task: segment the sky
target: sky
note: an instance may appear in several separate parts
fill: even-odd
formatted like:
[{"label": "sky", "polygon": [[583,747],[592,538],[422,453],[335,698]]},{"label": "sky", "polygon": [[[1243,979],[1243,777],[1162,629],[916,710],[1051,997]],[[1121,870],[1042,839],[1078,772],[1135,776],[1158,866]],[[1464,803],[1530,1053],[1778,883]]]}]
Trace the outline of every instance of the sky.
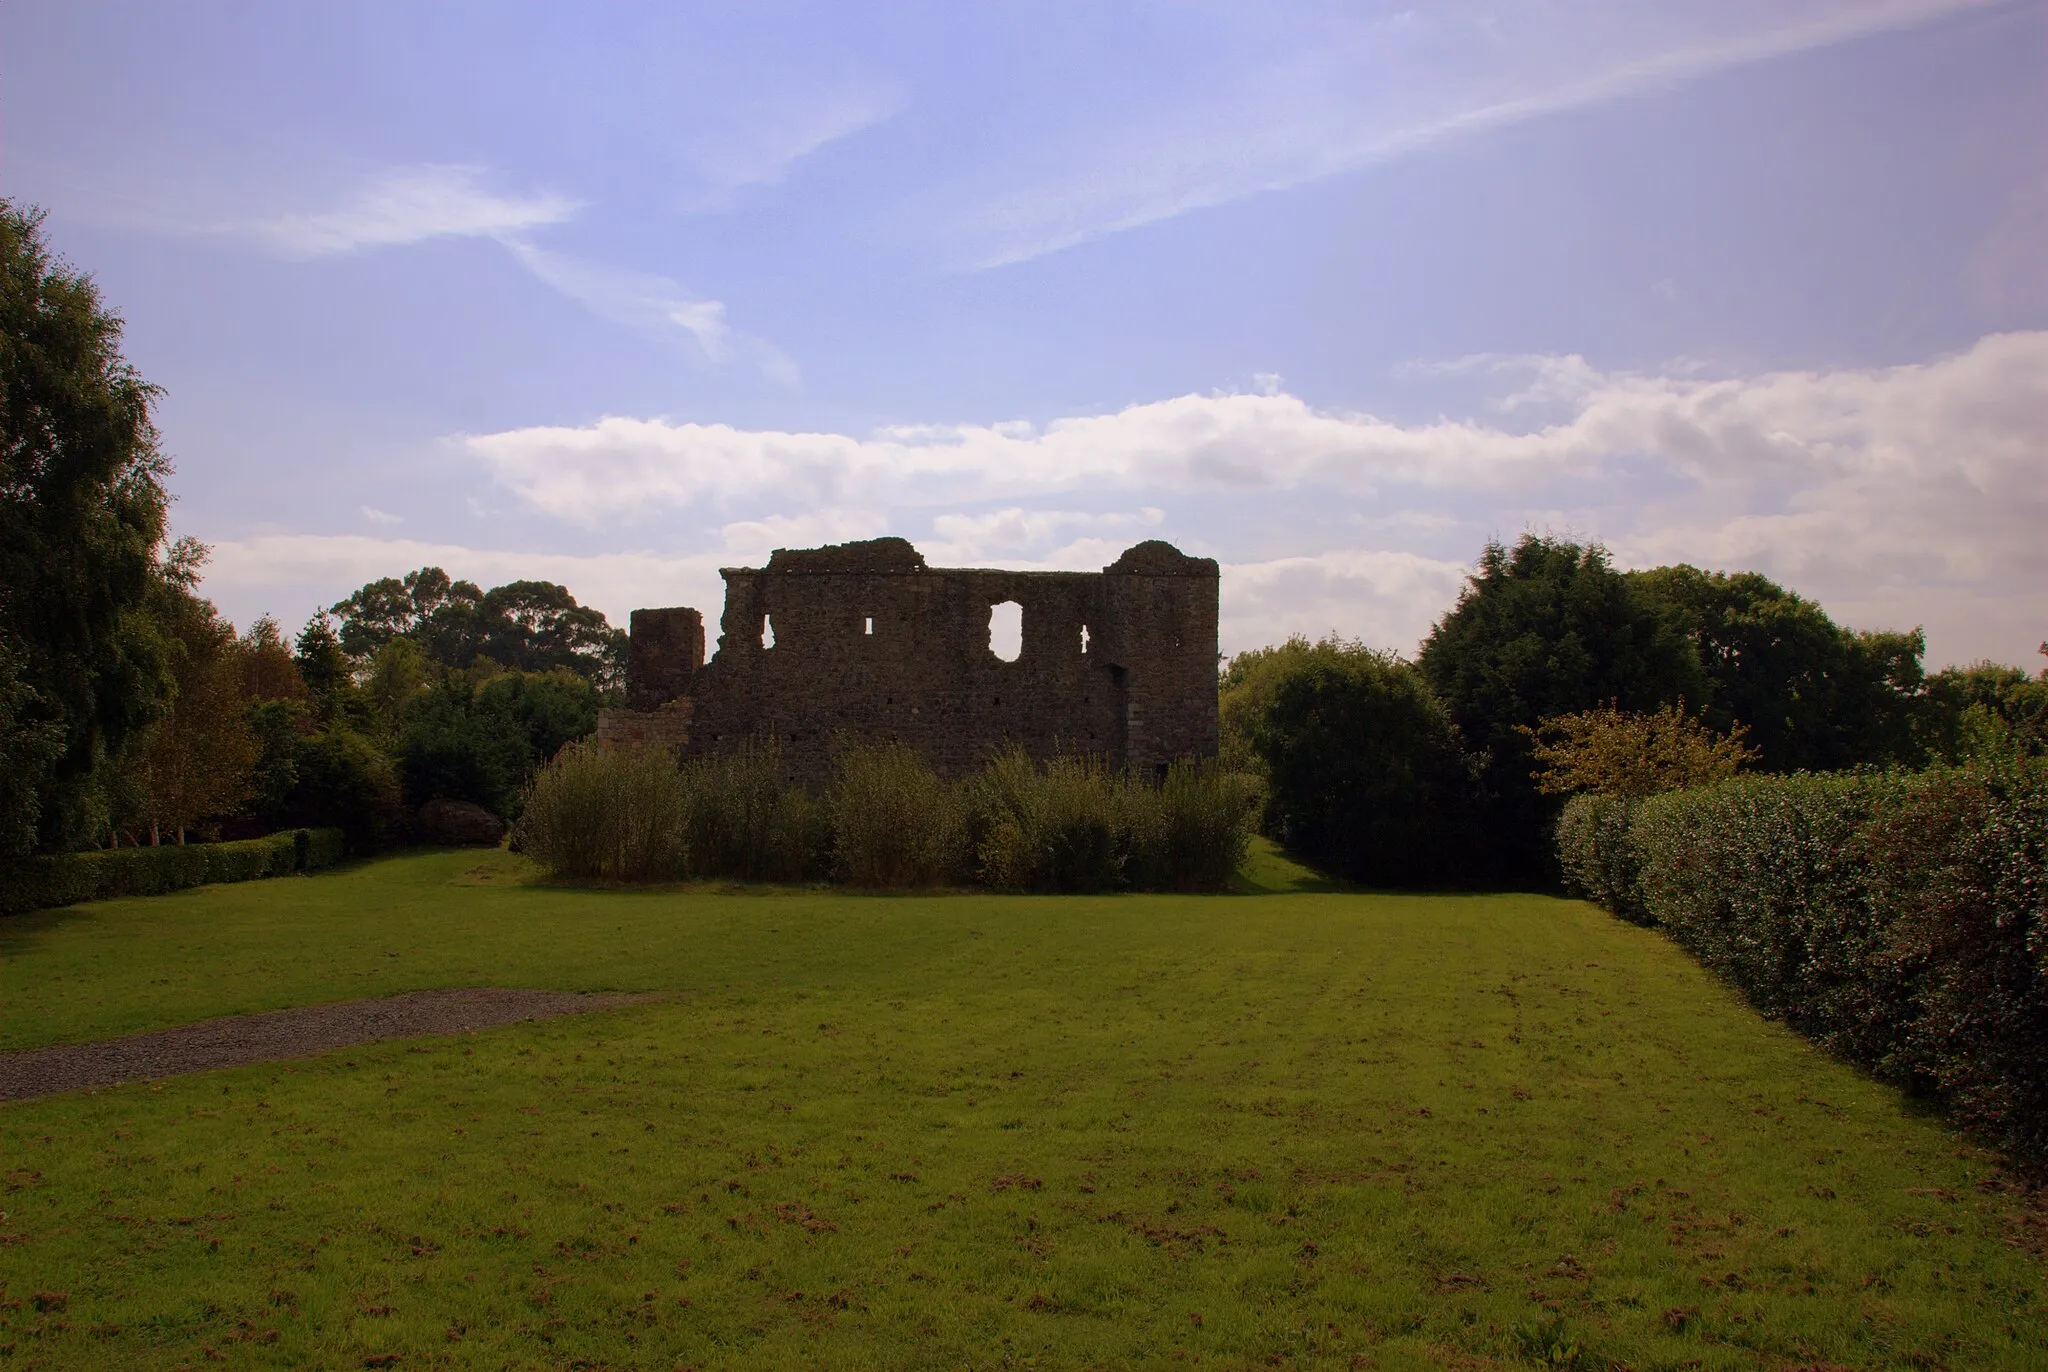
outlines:
[{"label": "sky", "polygon": [[1438,0],[1416,7],[1374,3],[605,4],[0,1],[0,195],[47,210],[46,235],[127,320],[126,354],[158,386],[177,531],[212,546],[203,590],[241,625],[268,611],[290,628],[368,580],[431,564],[482,583],[553,579],[620,622],[636,606],[721,607],[720,566],[758,565],[772,550],[897,533],[939,565],[1097,569],[1145,537],[1221,562],[1223,651],[1333,632],[1412,655],[1489,542],[1533,531],[1601,542],[1619,565],[1761,570],[1857,629],[1926,628],[1930,667],[1987,658],[2037,668],[2048,613],[2048,0]]}]

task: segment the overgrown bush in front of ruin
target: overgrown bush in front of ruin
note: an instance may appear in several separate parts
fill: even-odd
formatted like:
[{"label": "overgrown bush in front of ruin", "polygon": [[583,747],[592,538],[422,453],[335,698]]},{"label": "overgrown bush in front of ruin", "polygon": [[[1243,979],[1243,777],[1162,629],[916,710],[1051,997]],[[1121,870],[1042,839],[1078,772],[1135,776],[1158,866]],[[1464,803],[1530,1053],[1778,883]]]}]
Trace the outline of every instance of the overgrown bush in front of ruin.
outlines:
[{"label": "overgrown bush in front of ruin", "polygon": [[1175,762],[1157,787],[1129,783],[1123,790],[1132,841],[1125,874],[1133,889],[1173,891],[1217,891],[1225,889],[1244,861],[1263,798],[1257,779],[1213,760]]},{"label": "overgrown bush in front of ruin", "polygon": [[1130,890],[1214,891],[1224,889],[1241,864],[1256,820],[1260,795],[1255,780],[1212,761],[1175,763],[1157,784],[1085,757],[1062,757],[1039,765],[1018,749],[998,755],[960,785],[964,827],[976,881],[993,888],[1050,892]]},{"label": "overgrown bush in front of ruin", "polygon": [[901,742],[877,745],[853,743],[841,748],[826,799],[832,831],[832,875],[838,882],[866,888],[901,889],[949,884],[966,875],[957,789],[938,777],[924,757]]},{"label": "overgrown bush in front of ruin", "polygon": [[680,768],[688,801],[683,844],[691,877],[767,882],[810,882],[827,876],[832,852],[832,825],[826,805],[785,777],[779,748],[771,737],[749,740],[736,747],[688,762]]},{"label": "overgrown bush in front of ruin", "polygon": [[1156,782],[1112,770],[1096,758],[1064,757],[1038,764],[1018,749],[997,755],[976,772],[956,781],[942,780],[919,754],[904,745],[846,742],[836,757],[834,777],[818,797],[784,778],[774,742],[763,740],[681,764],[667,751],[571,744],[535,776],[514,833],[515,844],[558,878],[625,882],[718,879],[776,882],[832,881],[873,890],[971,886],[1055,894],[1131,890],[1214,891],[1225,889],[1245,856],[1259,804],[1256,782],[1213,761],[1176,763]]},{"label": "overgrown bush in front of ruin", "polygon": [[677,880],[690,872],[686,842],[691,796],[673,756],[661,750],[628,750],[596,744],[570,744],[539,770],[528,790],[514,834],[516,845],[557,876],[583,880],[638,882]]}]

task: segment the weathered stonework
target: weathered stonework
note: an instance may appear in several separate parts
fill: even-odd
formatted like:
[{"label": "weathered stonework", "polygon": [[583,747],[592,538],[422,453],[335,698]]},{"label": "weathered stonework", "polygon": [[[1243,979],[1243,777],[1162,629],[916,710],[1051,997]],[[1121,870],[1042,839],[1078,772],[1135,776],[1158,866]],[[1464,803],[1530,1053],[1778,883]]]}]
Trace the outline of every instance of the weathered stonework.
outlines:
[{"label": "weathered stonework", "polygon": [[[1036,758],[1081,752],[1152,774],[1178,758],[1214,756],[1217,746],[1217,565],[1156,541],[1134,546],[1100,574],[933,568],[903,539],[887,538],[818,549],[775,551],[765,568],[723,568],[726,591],[717,655],[706,663],[701,618],[688,609],[637,611],[632,615],[627,711],[605,711],[600,738],[667,743],[701,754],[762,734],[775,736],[792,777],[823,779],[836,737],[908,742],[947,775],[968,771],[1002,746],[1019,745]],[[1014,662],[997,658],[990,645],[991,608],[1009,600],[1022,606],[1022,649]]]}]

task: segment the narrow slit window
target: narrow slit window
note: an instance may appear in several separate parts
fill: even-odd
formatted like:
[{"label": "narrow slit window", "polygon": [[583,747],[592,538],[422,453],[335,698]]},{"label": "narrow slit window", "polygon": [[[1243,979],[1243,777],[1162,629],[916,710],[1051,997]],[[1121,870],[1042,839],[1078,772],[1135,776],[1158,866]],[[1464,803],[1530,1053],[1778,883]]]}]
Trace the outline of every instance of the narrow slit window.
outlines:
[{"label": "narrow slit window", "polygon": [[1089,649],[1090,639],[1090,629],[1085,623],[1080,626],[1080,646],[1082,654],[1086,655]]},{"label": "narrow slit window", "polygon": [[1023,607],[1016,601],[1004,601],[991,606],[989,625],[989,645],[991,653],[1000,660],[1013,663],[1021,656]]},{"label": "narrow slit window", "polygon": [[762,621],[761,644],[762,649],[772,649],[775,645],[775,636],[772,624],[772,617],[764,614]]},{"label": "narrow slit window", "polygon": [[875,621],[873,616],[868,616],[864,618],[864,634],[868,636],[873,636],[875,631]]}]

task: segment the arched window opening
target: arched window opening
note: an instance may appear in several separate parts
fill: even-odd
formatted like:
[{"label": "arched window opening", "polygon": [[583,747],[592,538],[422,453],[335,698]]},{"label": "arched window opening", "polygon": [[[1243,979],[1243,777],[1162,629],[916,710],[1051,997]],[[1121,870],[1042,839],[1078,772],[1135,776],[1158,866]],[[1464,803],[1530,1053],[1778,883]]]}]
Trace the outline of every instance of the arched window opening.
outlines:
[{"label": "arched window opening", "polygon": [[761,644],[762,649],[772,649],[775,645],[775,636],[772,624],[772,617],[764,613],[762,621]]},{"label": "arched window opening", "polygon": [[1013,663],[1021,656],[1023,607],[1016,601],[1004,601],[991,606],[989,625],[989,645],[991,653],[1000,660]]}]

